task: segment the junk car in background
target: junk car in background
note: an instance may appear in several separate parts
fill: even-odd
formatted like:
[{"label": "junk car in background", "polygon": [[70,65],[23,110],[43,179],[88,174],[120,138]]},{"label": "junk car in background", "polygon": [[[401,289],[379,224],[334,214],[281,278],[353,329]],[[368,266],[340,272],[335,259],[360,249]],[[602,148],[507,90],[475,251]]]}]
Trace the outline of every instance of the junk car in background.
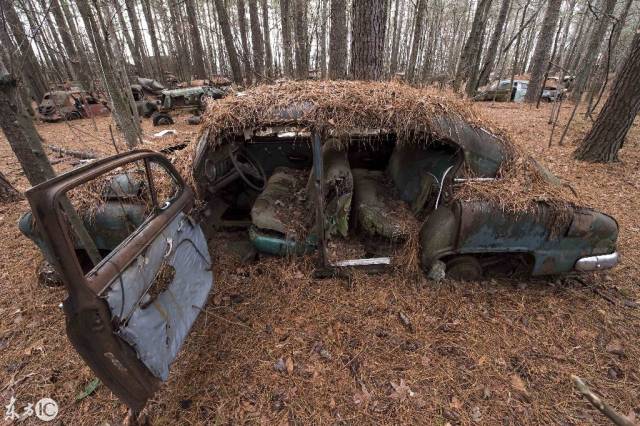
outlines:
[{"label": "junk car in background", "polygon": [[[245,229],[244,236],[262,256],[314,255],[318,270],[333,271],[347,267],[407,265],[408,248],[414,247],[424,273],[445,264],[446,274],[455,279],[476,279],[495,273],[541,275],[612,268],[618,261],[616,246],[618,228],[614,219],[594,210],[552,200],[543,190],[560,184],[557,178],[525,157],[518,157],[507,139],[487,131],[465,105],[398,84],[351,82],[292,82],[255,88],[240,96],[229,97],[210,109],[193,156],[186,152],[170,161],[162,154],[144,150],[124,153],[96,161],[27,190],[31,210],[20,222],[21,231],[34,240],[62,277],[69,296],[64,304],[68,335],[74,347],[95,373],[122,401],[139,411],[168,376],[169,370],[195,320],[204,307],[213,282],[212,263],[205,236],[218,239],[217,229]],[[529,195],[533,187],[510,193],[530,203],[527,209],[514,211],[504,208],[474,184],[493,186],[522,174],[536,175],[534,181],[544,196],[536,198]],[[196,190],[195,194],[173,164],[190,173]],[[524,164],[534,166],[508,176],[502,173]]]},{"label": "junk car in background", "polygon": [[487,87],[478,89],[478,93],[474,96],[473,100],[475,101],[518,102],[522,102],[527,91],[529,81],[522,79],[514,79],[513,82],[509,79],[504,79],[506,80],[495,81]]},{"label": "junk car in background", "polygon": [[69,91],[58,90],[45,93],[42,100],[37,109],[38,117],[42,120],[48,122],[54,122],[84,118],[109,115],[110,111],[105,100],[100,99],[88,92],[79,90]]},{"label": "junk car in background", "polygon": [[170,114],[171,111],[180,110],[190,111],[199,116],[204,109],[205,105],[205,99],[221,99],[227,94],[228,88],[221,88],[210,86],[198,86],[194,87],[182,88],[162,91],[158,109],[159,110],[152,115],[153,125],[162,125],[173,124],[173,119]]}]

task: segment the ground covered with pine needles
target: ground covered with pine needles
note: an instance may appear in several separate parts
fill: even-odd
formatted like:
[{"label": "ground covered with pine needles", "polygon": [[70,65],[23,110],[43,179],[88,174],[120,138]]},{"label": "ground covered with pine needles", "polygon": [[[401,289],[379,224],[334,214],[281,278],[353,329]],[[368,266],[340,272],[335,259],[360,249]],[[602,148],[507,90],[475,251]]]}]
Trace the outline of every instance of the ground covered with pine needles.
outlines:
[{"label": "ground covered with pine needles", "polygon": [[[197,423],[315,423],[546,424],[606,424],[605,419],[578,395],[570,380],[571,373],[581,377],[611,405],[624,414],[640,409],[640,287],[640,221],[637,210],[640,205],[640,126],[634,126],[617,164],[577,163],[571,155],[577,141],[590,127],[581,116],[570,130],[564,146],[548,148],[548,104],[537,110],[524,105],[484,103],[471,107],[481,119],[508,130],[516,144],[560,177],[568,180],[584,202],[615,217],[620,225],[619,249],[623,261],[616,269],[601,274],[519,281],[504,279],[461,284],[446,279],[441,285],[395,273],[372,276],[355,273],[350,280],[339,279],[313,280],[311,260],[304,258],[293,261],[270,259],[243,266],[226,248],[227,234],[213,241],[215,289],[173,367],[171,377],[143,411],[153,424]],[[103,384],[87,398],[75,399],[95,377],[66,340],[63,313],[59,306],[65,296],[64,289],[38,286],[35,270],[43,258],[32,243],[20,234],[15,224],[27,207],[26,201],[0,205],[0,233],[3,243],[0,255],[0,402],[5,406],[14,395],[18,408],[45,396],[54,398],[60,406],[59,420],[67,424],[119,424],[127,411]],[[47,144],[108,155],[115,152],[109,133],[110,118],[90,120],[37,125]],[[0,137],[0,170],[20,191],[29,187],[7,143]],[[145,121],[144,129],[149,148],[196,140],[197,128],[178,123],[178,135],[155,142],[150,135],[157,130]],[[51,155],[59,171],[75,166],[76,159]],[[570,106],[563,108],[560,123],[569,118]]]}]

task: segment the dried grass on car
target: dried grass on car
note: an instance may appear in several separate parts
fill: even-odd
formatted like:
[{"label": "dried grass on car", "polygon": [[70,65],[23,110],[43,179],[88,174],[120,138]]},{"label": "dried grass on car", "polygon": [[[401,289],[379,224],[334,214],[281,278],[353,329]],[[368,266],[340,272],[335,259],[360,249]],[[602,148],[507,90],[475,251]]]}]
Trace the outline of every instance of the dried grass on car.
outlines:
[{"label": "dried grass on car", "polygon": [[[561,182],[550,180],[532,158],[516,147],[507,131],[499,126],[492,125],[478,116],[469,102],[435,92],[431,89],[421,89],[398,83],[346,81],[314,81],[294,82],[289,81],[272,85],[258,86],[243,93],[210,103],[204,116],[201,136],[205,134],[209,143],[214,147],[226,141],[225,136],[242,135],[246,129],[254,129],[272,126],[292,126],[309,130],[331,132],[347,142],[350,133],[371,129],[395,133],[400,143],[420,143],[428,133],[434,140],[447,140],[447,134],[438,134],[433,124],[438,117],[459,117],[478,129],[484,129],[496,135],[502,144],[505,157],[497,180],[493,182],[468,182],[462,185],[459,197],[491,200],[507,211],[522,213],[535,209],[540,201],[548,205],[562,218],[571,206],[584,204],[570,188]],[[192,161],[197,144],[192,144],[182,152],[178,153],[175,163],[184,175],[192,179]],[[467,173],[465,177],[474,177]]]}]

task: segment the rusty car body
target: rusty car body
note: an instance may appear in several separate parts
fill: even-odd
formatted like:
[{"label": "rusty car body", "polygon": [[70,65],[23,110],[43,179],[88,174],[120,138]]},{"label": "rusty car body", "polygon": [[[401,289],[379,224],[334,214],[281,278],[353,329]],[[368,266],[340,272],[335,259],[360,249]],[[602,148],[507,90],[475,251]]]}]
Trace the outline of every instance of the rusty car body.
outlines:
[{"label": "rusty car body", "polygon": [[42,120],[48,122],[56,122],[64,120],[71,120],[83,118],[109,115],[110,111],[106,102],[85,91],[67,91],[59,90],[45,93],[42,100],[37,109],[38,117]]},{"label": "rusty car body", "polygon": [[[21,219],[20,230],[35,241],[60,274],[69,293],[64,305],[68,335],[74,347],[101,380],[126,404],[139,411],[160,383],[168,378],[169,369],[197,316],[203,308],[213,282],[211,258],[204,233],[227,228],[246,230],[246,237],[262,255],[317,254],[318,269],[395,264],[398,244],[413,238],[420,243],[420,265],[425,272],[444,262],[449,277],[474,280],[490,273],[541,275],[604,269],[615,266],[618,228],[614,218],[590,209],[567,207],[570,220],[554,229],[549,225],[552,209],[541,202],[539,208],[526,213],[510,213],[485,200],[465,201],[454,196],[463,179],[496,180],[507,155],[497,136],[468,122],[461,115],[444,113],[432,118],[429,126],[414,134],[417,143],[403,143],[396,128],[353,128],[345,135],[300,126],[301,117],[308,116],[313,105],[304,102],[274,109],[253,127],[231,127],[214,134],[210,127],[202,130],[191,166],[200,209],[193,211],[194,194],[165,155],[148,151],[134,151],[95,161],[27,190],[31,213]],[[362,259],[334,259],[327,246],[347,241],[362,245],[366,257]],[[101,184],[76,193],[76,189],[96,180]],[[413,221],[418,227],[406,227],[403,218]]]},{"label": "rusty car body", "polygon": [[152,115],[153,125],[160,125],[173,124],[173,120],[170,114],[171,111],[180,110],[187,110],[199,114],[202,112],[205,106],[205,99],[222,99],[227,93],[227,89],[210,86],[198,86],[196,87],[189,87],[162,91],[157,112]]}]

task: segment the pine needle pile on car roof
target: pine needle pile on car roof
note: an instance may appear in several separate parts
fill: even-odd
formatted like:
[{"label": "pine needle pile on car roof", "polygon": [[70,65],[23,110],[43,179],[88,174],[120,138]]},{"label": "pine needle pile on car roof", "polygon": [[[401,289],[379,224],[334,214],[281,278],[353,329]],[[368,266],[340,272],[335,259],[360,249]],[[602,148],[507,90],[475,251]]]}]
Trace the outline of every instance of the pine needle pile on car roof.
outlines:
[{"label": "pine needle pile on car roof", "polygon": [[[515,212],[533,211],[542,202],[552,207],[559,217],[568,215],[571,206],[583,204],[571,188],[548,173],[530,157],[515,147],[506,131],[481,119],[475,112],[473,105],[452,95],[435,94],[431,89],[417,88],[394,82],[329,81],[288,81],[270,85],[259,86],[238,94],[210,103],[204,116],[201,136],[206,134],[208,143],[213,147],[225,142],[224,136],[242,135],[245,131],[276,126],[297,128],[330,133],[340,137],[347,143],[351,135],[372,129],[395,134],[399,143],[423,143],[427,141],[450,141],[453,135],[443,132],[442,121],[465,122],[478,132],[486,131],[495,136],[504,158],[496,180],[487,182],[469,181],[462,184],[457,197],[467,199],[487,199],[499,204],[504,210]],[[178,168],[192,179],[191,168],[195,147],[193,143],[175,159]],[[474,177],[469,169],[457,177]]]}]

